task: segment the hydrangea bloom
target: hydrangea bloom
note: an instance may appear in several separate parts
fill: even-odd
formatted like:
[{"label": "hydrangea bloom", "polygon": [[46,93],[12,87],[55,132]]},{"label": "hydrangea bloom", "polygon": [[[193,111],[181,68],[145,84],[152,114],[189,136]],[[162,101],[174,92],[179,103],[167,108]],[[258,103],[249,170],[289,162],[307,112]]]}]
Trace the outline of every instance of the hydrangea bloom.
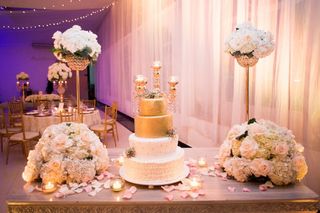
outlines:
[{"label": "hydrangea bloom", "polygon": [[59,62],[52,64],[48,69],[48,74],[47,76],[49,81],[63,81],[67,80],[67,79],[72,77],[72,73],[70,68],[64,63],[60,62]]}]

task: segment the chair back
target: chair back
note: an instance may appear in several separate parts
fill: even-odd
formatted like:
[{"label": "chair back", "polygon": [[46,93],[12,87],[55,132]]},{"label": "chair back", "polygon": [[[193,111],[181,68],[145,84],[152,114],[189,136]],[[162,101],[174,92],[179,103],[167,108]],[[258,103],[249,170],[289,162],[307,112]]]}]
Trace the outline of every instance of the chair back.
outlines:
[{"label": "chair back", "polygon": [[72,122],[83,123],[83,113],[81,113],[80,111],[79,116],[77,112],[73,111],[69,112],[60,112],[60,120],[61,124],[63,122]]},{"label": "chair back", "polygon": [[23,102],[21,101],[12,101],[8,103],[8,107],[9,111],[8,112],[9,118],[9,122],[10,126],[16,126],[16,124],[20,124],[22,122],[23,108]]},{"label": "chair back", "polygon": [[95,100],[90,100],[84,99],[86,100],[81,100],[82,104],[86,106],[88,108],[94,108],[95,110],[96,106],[96,100],[94,99]]},{"label": "chair back", "polygon": [[107,121],[108,117],[115,121],[117,120],[117,116],[118,106],[117,102],[113,102],[111,106],[112,107],[106,106],[105,107],[105,118]]},{"label": "chair back", "polygon": [[2,129],[6,128],[6,122],[4,110],[2,106],[0,106],[0,129]]}]

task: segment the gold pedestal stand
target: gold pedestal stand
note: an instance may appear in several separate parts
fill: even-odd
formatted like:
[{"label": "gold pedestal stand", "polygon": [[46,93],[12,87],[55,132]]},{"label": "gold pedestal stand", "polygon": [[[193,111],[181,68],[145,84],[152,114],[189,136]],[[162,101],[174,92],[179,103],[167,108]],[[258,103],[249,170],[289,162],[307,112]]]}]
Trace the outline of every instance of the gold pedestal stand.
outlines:
[{"label": "gold pedestal stand", "polygon": [[254,57],[249,57],[245,55],[240,55],[242,56],[237,56],[236,58],[239,65],[245,68],[246,74],[246,119],[249,120],[250,118],[249,100],[250,88],[250,84],[249,86],[250,81],[249,76],[249,67],[252,67],[256,65],[259,59],[253,56]]},{"label": "gold pedestal stand", "polygon": [[[88,58],[78,56],[69,54],[71,55],[69,55],[66,56],[66,60],[68,65],[72,70],[76,71],[76,87],[77,105],[77,110],[78,116],[80,113],[80,71],[82,71],[86,69],[90,62]],[[80,116],[77,117],[80,118]]]}]

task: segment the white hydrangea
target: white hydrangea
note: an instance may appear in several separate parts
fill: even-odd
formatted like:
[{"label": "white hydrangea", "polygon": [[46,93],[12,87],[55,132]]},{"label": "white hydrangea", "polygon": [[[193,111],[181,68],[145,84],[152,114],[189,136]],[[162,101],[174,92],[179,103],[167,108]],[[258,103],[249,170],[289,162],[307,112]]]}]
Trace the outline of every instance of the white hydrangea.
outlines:
[{"label": "white hydrangea", "polygon": [[76,123],[61,123],[61,124],[49,126],[45,131],[35,147],[35,150],[30,151],[27,164],[22,175],[23,179],[29,183],[38,178],[41,178],[44,183],[49,181],[57,183],[70,182],[87,182],[93,179],[95,176],[105,172],[109,165],[109,161],[108,152],[105,146],[101,142],[99,138],[84,124]]},{"label": "white hydrangea", "polygon": [[80,54],[80,55],[85,52],[85,56],[88,57],[94,61],[96,60],[101,52],[101,47],[97,41],[97,35],[89,31],[82,30],[80,26],[76,25],[73,26],[73,27],[69,29],[62,33],[62,32],[58,31],[54,33],[52,38],[54,39],[54,45],[55,51],[56,49],[55,55],[59,60],[63,59],[64,51],[68,52],[72,54]]},{"label": "white hydrangea", "polygon": [[233,32],[225,42],[225,51],[229,53],[234,56],[239,55],[243,55],[254,56],[258,58],[262,58],[268,56],[273,51],[275,46],[273,37],[271,33],[260,30],[255,28],[249,23],[245,23],[237,26],[236,28],[237,30]]},{"label": "white hydrangea", "polygon": [[57,62],[48,67],[48,73],[47,77],[49,81],[66,81],[67,79],[72,77],[72,73],[70,68],[64,63],[60,62]]}]

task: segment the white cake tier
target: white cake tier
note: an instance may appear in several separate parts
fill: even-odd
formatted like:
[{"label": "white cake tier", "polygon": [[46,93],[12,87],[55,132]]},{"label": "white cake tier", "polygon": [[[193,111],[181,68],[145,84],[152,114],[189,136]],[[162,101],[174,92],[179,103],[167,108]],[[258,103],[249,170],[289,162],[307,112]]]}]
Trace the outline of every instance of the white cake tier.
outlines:
[{"label": "white cake tier", "polygon": [[184,174],[184,151],[181,147],[177,147],[176,151],[165,157],[160,159],[142,159],[137,157],[125,158],[123,165],[125,176],[129,178],[130,180],[134,180],[138,182],[143,181],[169,181],[174,180],[180,177]]},{"label": "white cake tier", "polygon": [[133,147],[135,151],[135,157],[142,159],[151,159],[149,158],[156,159],[170,157],[170,154],[174,153],[176,150],[178,142],[178,136],[172,137],[150,138],[144,138],[138,137],[134,134],[129,135],[129,141],[130,147]]}]

